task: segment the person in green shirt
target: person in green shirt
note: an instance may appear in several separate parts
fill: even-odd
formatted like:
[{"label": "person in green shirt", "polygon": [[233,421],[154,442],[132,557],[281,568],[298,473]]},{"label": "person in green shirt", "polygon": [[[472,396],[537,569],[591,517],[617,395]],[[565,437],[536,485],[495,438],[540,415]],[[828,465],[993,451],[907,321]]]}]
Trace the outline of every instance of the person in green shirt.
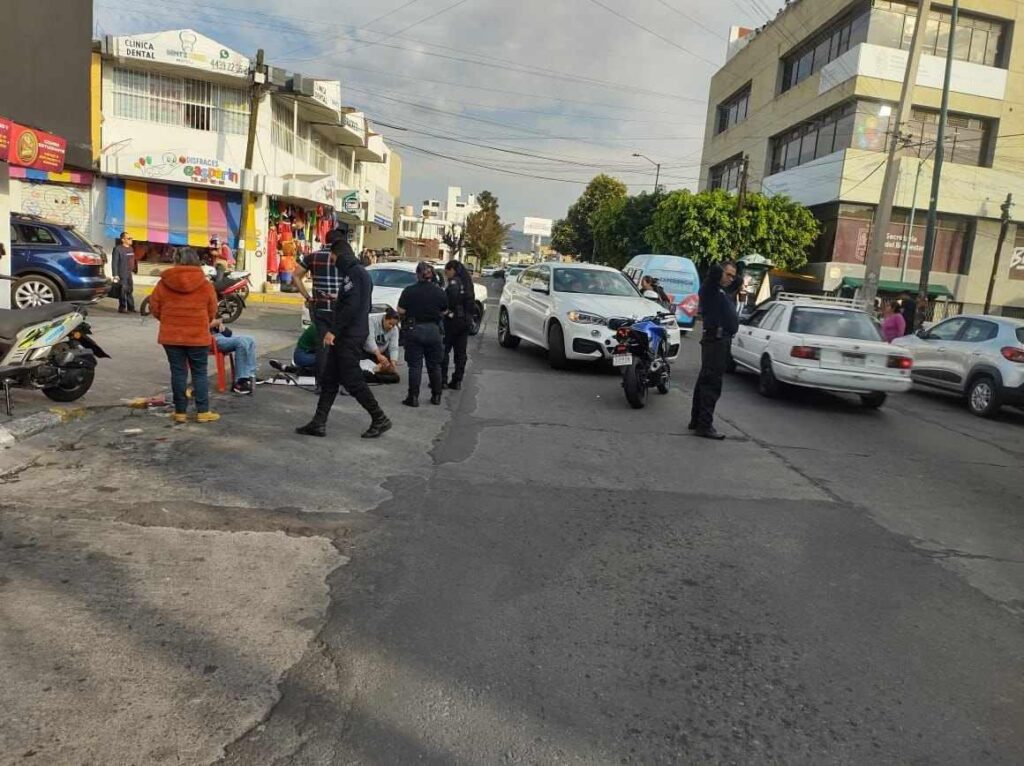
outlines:
[{"label": "person in green shirt", "polygon": [[319,338],[315,324],[309,324],[299,338],[293,354],[293,363],[298,369],[301,374],[311,374],[315,373],[317,362],[316,351]]}]

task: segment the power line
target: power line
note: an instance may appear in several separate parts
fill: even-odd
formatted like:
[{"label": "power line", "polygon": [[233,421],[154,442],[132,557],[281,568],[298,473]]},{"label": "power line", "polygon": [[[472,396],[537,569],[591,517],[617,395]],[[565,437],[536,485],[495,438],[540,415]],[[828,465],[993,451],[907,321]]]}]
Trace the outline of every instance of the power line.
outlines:
[{"label": "power line", "polygon": [[[434,19],[468,2],[468,0],[457,0],[454,3],[424,18],[418,20],[394,32],[386,34],[381,40],[374,42],[369,42],[361,44],[340,52],[338,55],[346,55],[355,51],[378,45],[426,22]],[[394,12],[410,6],[419,0],[410,0],[405,5],[394,11],[386,13],[363,26],[364,29],[369,26],[378,21],[389,16]]]},{"label": "power line", "polygon": [[632,19],[607,5],[601,0],[589,0],[589,2],[602,8],[606,11],[637,28],[638,28],[693,57],[705,62],[717,69],[721,67],[719,63],[711,60],[677,43],[669,38],[650,28]]}]

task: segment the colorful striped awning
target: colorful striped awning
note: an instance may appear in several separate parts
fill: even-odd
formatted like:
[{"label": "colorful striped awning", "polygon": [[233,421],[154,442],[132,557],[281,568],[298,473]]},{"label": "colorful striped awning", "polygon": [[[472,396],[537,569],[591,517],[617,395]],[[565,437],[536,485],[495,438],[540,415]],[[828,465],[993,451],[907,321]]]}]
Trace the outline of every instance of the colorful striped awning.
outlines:
[{"label": "colorful striped awning", "polygon": [[10,166],[10,178],[47,182],[92,186],[93,176],[90,172],[66,170],[62,172],[51,172],[15,166]]},{"label": "colorful striped awning", "polygon": [[[207,247],[211,237],[216,236],[236,248],[241,211],[241,194],[193,187],[159,184],[108,177],[105,228],[108,236],[115,239],[125,230],[136,240],[182,246]],[[254,208],[250,208],[250,230],[254,229]]]}]

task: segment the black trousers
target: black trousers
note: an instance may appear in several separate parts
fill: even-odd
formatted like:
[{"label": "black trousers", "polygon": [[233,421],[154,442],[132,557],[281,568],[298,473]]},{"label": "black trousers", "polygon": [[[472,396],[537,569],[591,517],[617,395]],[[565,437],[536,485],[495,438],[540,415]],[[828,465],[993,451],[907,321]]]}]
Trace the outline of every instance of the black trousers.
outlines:
[{"label": "black trousers", "polygon": [[698,430],[710,430],[713,426],[715,409],[722,392],[722,386],[730,351],[731,339],[706,337],[701,340],[701,366],[694,392],[691,413],[691,423],[695,424]]},{"label": "black trousers", "polygon": [[409,371],[409,395],[419,396],[422,376],[422,367],[426,364],[430,388],[432,393],[438,394],[442,393],[442,375],[441,368],[443,357],[443,343],[440,325],[429,323],[416,325],[407,335],[405,341],[405,351],[406,361]]},{"label": "black trousers", "polygon": [[447,381],[450,357],[454,350],[454,372],[451,379],[456,382],[461,382],[464,378],[466,365],[468,356],[467,351],[469,336],[469,325],[465,319],[450,319],[445,321],[444,334],[444,354],[442,364],[442,379]]},{"label": "black trousers", "polygon": [[122,277],[120,282],[121,286],[121,292],[118,300],[119,306],[119,310],[133,312],[135,311],[135,304],[133,292],[133,274],[129,273],[126,276]]},{"label": "black trousers", "polygon": [[323,309],[316,309],[311,312],[311,318],[316,328],[318,341],[316,348],[316,381],[318,386],[322,386],[328,361],[329,349],[323,345],[324,336],[333,329],[333,312]]},{"label": "black trousers", "polygon": [[360,364],[366,338],[337,337],[333,346],[328,349],[326,365],[321,385],[321,392],[317,408],[317,420],[325,423],[341,386],[375,419],[383,416],[383,412],[364,378]]}]

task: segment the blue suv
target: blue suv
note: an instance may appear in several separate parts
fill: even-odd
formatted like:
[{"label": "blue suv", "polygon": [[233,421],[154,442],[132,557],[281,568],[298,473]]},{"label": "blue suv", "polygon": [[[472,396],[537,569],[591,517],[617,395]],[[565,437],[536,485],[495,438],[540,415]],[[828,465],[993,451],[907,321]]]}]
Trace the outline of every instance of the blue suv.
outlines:
[{"label": "blue suv", "polygon": [[11,218],[12,276],[16,277],[12,290],[12,306],[16,308],[32,308],[62,301],[85,302],[97,302],[109,292],[111,281],[105,274],[106,255],[101,248],[90,243],[71,227],[24,214],[13,214]]}]

